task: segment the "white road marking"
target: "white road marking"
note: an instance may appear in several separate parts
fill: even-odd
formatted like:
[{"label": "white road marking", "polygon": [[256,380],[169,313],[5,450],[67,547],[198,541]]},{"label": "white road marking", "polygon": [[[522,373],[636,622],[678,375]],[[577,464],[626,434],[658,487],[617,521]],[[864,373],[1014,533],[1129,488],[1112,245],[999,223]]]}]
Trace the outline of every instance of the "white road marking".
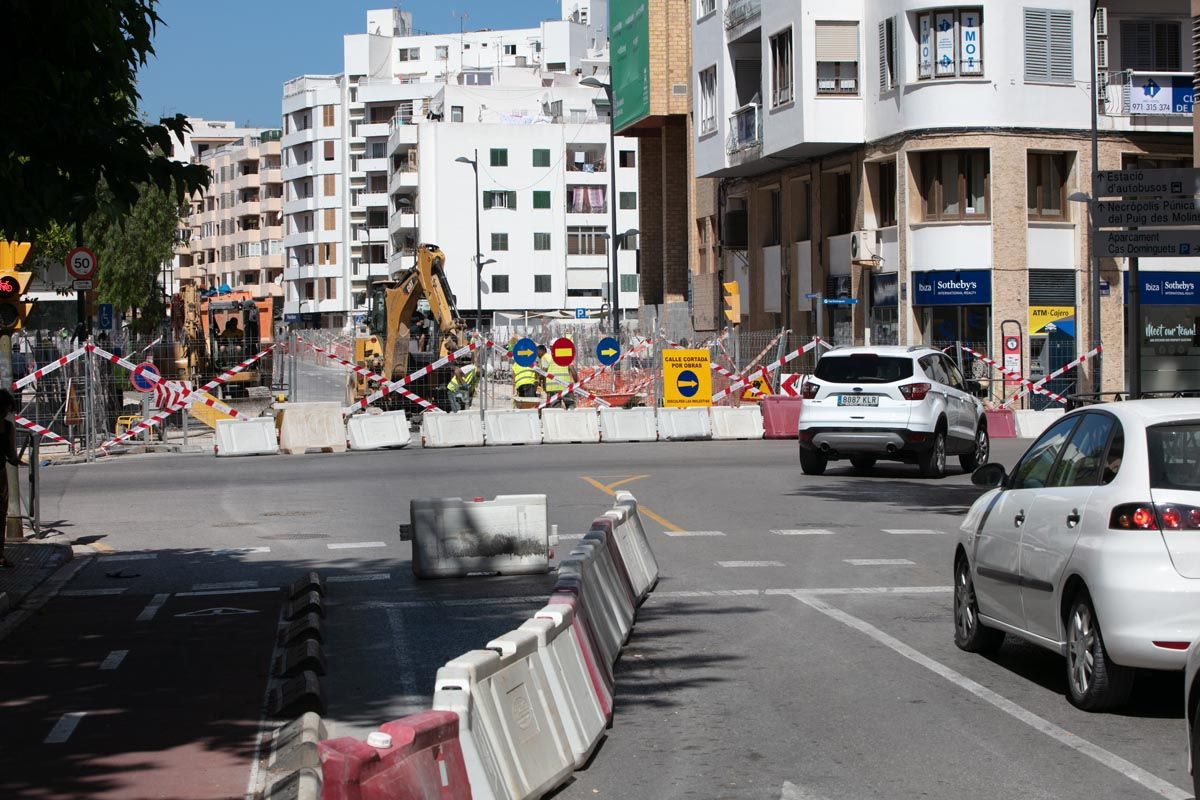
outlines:
[{"label": "white road marking", "polygon": [[101,555],[96,559],[101,562],[121,562],[136,561],[153,560],[157,558],[157,553],[134,553],[130,554]]},{"label": "white road marking", "polygon": [[560,541],[575,540],[581,540],[587,535],[582,533],[575,534],[558,534],[558,538]]},{"label": "white road marking", "polygon": [[333,543],[326,544],[327,548],[333,550],[352,549],[382,548],[387,546],[387,542],[377,541],[369,542]]},{"label": "white road marking", "polygon": [[91,589],[71,590],[60,592],[62,596],[78,597],[99,596],[109,596],[122,594],[127,590],[124,588],[103,588],[101,589]]},{"label": "white road marking", "polygon": [[193,585],[192,592],[203,591],[221,590],[234,589],[250,589],[258,587],[258,581],[237,581],[233,582],[202,583]]},{"label": "white road marking", "polygon": [[176,594],[177,597],[189,597],[212,596],[244,594],[274,592],[279,591],[278,587],[264,587],[260,588],[244,588],[201,590],[196,590],[188,592],[181,592]]},{"label": "white road marking", "polygon": [[722,537],[726,535],[724,532],[718,531],[664,531],[665,535],[672,537]]},{"label": "white road marking", "polygon": [[945,535],[943,531],[930,529],[883,529],[883,533],[894,535]]},{"label": "white road marking", "polygon": [[779,800],[821,800],[818,796],[810,793],[789,781],[785,781],[782,786]]},{"label": "white road marking", "polygon": [[227,548],[215,549],[208,552],[212,555],[230,555],[251,554],[270,553],[272,548],[263,546],[261,547],[249,547]]},{"label": "white road marking", "polygon": [[915,562],[907,559],[870,559],[861,558],[857,559],[844,559],[845,563],[857,566],[915,566]]},{"label": "white road marking", "polygon": [[109,671],[117,669],[128,654],[130,650],[116,650],[109,653],[99,666],[99,669]]},{"label": "white road marking", "polygon": [[474,606],[522,605],[534,603],[547,604],[548,600],[546,595],[526,596],[491,597],[468,599],[433,600],[393,601],[366,601],[355,604],[355,608],[367,609],[412,608],[428,608]]},{"label": "white road marking", "polygon": [[786,589],[685,590],[654,592],[652,598],[665,599],[708,597],[791,596],[796,597],[809,596],[880,595],[919,595],[949,593],[953,591],[953,586],[899,586],[897,587],[839,587]]},{"label": "white road marking", "polygon": [[752,560],[748,561],[720,561],[716,562],[717,566],[728,568],[759,567],[782,567],[786,565],[782,562],[773,560],[761,560],[755,561]]},{"label": "white road marking", "polygon": [[834,535],[835,531],[824,529],[789,529],[787,530],[771,530],[770,533],[774,535],[785,536],[827,535]]},{"label": "white road marking", "polygon": [[[259,797],[262,789],[263,778],[261,768],[262,747],[268,725],[266,710],[269,706],[270,696],[273,682],[267,680],[261,703],[262,712],[259,719],[246,791],[243,800],[254,800]],[[274,664],[278,658],[281,650],[278,640],[274,644],[270,662]],[[286,607],[280,609],[277,624],[282,625],[285,617]]]},{"label": "white road marking", "polygon": [[333,576],[325,579],[326,583],[352,583],[390,580],[391,576],[387,573],[367,573],[369,574]]},{"label": "white road marking", "polygon": [[87,712],[70,712],[65,714],[59,719],[45,738],[43,744],[59,744],[64,743],[69,740],[74,731]]},{"label": "white road marking", "polygon": [[831,618],[862,633],[906,658],[940,676],[962,689],[1062,744],[1112,769],[1149,790],[1169,800],[1188,800],[1193,795],[1107,750],[1078,736],[1039,716],[994,691],[929,657],[865,621],[812,597],[797,596],[798,601]]},{"label": "white road marking", "polygon": [[155,594],[148,604],[137,617],[137,621],[149,621],[153,619],[162,606],[170,597],[169,593]]}]

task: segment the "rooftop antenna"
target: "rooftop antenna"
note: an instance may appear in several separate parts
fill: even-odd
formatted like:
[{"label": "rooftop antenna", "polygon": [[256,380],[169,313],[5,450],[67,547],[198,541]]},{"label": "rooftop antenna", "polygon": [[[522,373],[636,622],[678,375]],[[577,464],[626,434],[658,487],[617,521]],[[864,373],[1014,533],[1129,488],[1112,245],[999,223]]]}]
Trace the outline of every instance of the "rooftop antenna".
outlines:
[{"label": "rooftop antenna", "polygon": [[[469,19],[469,13],[452,11],[452,16],[458,18],[460,23],[460,72],[465,65],[464,48],[464,25],[466,20]],[[447,64],[447,74],[449,72]]]}]

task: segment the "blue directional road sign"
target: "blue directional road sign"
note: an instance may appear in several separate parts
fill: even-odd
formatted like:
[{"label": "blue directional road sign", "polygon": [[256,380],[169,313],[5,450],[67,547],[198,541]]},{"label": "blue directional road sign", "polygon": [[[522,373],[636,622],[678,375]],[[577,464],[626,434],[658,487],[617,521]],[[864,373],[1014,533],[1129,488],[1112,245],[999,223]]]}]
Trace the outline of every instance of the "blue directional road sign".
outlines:
[{"label": "blue directional road sign", "polygon": [[514,345],[513,354],[514,363],[522,367],[529,367],[533,366],[537,359],[537,344],[531,339],[527,337],[521,339]]},{"label": "blue directional road sign", "polygon": [[822,296],[820,293],[806,293],[805,296],[806,299],[816,299]]},{"label": "blue directional road sign", "polygon": [[597,344],[596,351],[597,358],[602,365],[609,366],[616,362],[620,356],[621,350],[620,344],[614,337],[605,337]]},{"label": "blue directional road sign", "polygon": [[98,308],[98,327],[102,330],[111,330],[113,327],[113,305],[110,303],[101,303]]},{"label": "blue directional road sign", "polygon": [[855,298],[826,298],[821,302],[825,305],[856,305],[859,301]]},{"label": "blue directional road sign", "polygon": [[696,373],[690,370],[684,370],[677,375],[676,384],[679,392],[683,397],[688,398],[695,396],[700,385],[700,382]]}]

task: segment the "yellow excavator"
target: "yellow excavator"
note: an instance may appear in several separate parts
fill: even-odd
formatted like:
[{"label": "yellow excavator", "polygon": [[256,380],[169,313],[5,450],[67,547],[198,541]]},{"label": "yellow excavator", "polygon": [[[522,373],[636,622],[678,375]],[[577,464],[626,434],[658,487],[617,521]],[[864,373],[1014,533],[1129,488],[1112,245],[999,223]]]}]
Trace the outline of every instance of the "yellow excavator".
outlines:
[{"label": "yellow excavator", "polygon": [[[418,245],[416,264],[395,279],[374,281],[370,289],[368,325],[355,339],[355,363],[391,380],[395,380],[453,352],[467,343],[466,326],[460,317],[444,271],[445,255],[435,244]],[[432,372],[407,387],[413,393],[444,408],[448,407],[447,385],[452,369],[447,366]],[[378,382],[354,373],[349,387],[350,401],[359,399],[378,389]],[[420,408],[396,395],[390,395],[388,399],[396,407],[420,412]]]}]

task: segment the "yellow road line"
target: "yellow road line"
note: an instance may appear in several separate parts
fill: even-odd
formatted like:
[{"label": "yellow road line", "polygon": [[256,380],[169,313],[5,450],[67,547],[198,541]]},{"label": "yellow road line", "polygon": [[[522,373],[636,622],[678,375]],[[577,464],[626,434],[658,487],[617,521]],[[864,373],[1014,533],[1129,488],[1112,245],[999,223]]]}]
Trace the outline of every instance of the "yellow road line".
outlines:
[{"label": "yellow road line", "polygon": [[607,485],[607,489],[614,490],[621,486],[623,486],[634,481],[649,477],[649,475],[638,475],[629,477]]},{"label": "yellow road line", "polygon": [[109,554],[117,552],[114,548],[102,542],[92,542],[90,546],[99,552]]},{"label": "yellow road line", "polygon": [[[645,506],[639,503],[638,508],[640,514],[651,519],[659,524],[668,531],[678,532],[683,530]],[[603,492],[611,496],[615,496],[616,492],[609,486],[604,485],[592,478],[581,475],[581,479]]]}]

